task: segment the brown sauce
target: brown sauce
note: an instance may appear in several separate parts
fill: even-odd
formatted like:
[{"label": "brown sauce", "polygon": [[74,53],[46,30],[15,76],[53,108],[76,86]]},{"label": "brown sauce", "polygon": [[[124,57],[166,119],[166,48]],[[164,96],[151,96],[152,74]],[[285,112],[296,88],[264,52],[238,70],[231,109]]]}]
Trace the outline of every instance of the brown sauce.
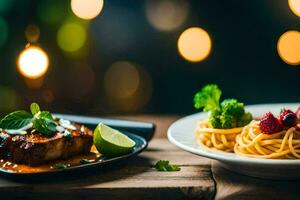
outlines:
[{"label": "brown sauce", "polygon": [[90,162],[94,162],[97,158],[101,156],[101,155],[96,149],[94,145],[93,145],[89,154],[84,155],[80,155],[72,157],[66,160],[58,160],[50,161],[49,163],[38,166],[32,166],[20,164],[16,164],[12,162],[8,159],[0,159],[0,169],[4,171],[8,171],[14,173],[37,173],[53,171],[59,170],[57,168],[57,164],[61,164],[66,166],[69,167],[81,165],[85,165],[80,162],[82,159],[86,159],[90,161]]}]

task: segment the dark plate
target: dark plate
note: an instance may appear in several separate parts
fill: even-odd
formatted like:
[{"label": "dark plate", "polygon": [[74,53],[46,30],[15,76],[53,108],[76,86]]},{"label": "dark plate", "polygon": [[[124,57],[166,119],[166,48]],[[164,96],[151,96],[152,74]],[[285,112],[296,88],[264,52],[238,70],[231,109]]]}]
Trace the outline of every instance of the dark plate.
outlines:
[{"label": "dark plate", "polygon": [[70,174],[68,173],[76,172],[82,170],[86,170],[91,169],[96,167],[105,166],[112,164],[116,162],[124,160],[129,158],[140,153],[146,148],[148,144],[146,140],[142,137],[138,136],[138,135],[126,132],[122,132],[124,133],[129,137],[136,142],[136,145],[131,153],[126,154],[118,157],[111,158],[103,156],[91,163],[82,164],[74,166],[69,167],[65,169],[59,169],[51,171],[40,172],[34,173],[19,173],[17,172],[0,169],[0,174],[5,176],[9,178],[19,178],[23,179],[30,178],[30,179],[34,178],[51,176],[52,178],[57,175]]},{"label": "dark plate", "polygon": [[113,127],[119,130],[126,135],[136,142],[136,146],[134,148],[130,153],[117,157],[110,158],[108,157],[102,156],[94,162],[72,166],[65,169],[59,170],[60,169],[50,171],[31,173],[20,173],[13,171],[5,170],[0,168],[0,175],[4,177],[25,181],[30,181],[36,179],[44,178],[49,177],[53,178],[59,176],[72,174],[79,171],[84,172],[88,172],[100,167],[109,166],[114,163],[121,161],[124,161],[130,157],[134,156],[142,152],[147,146],[149,141],[152,137],[155,129],[155,125],[151,123],[139,122],[129,121],[125,120],[107,119],[103,118],[89,117],[69,115],[58,115],[58,116],[87,126],[92,129],[96,127],[97,124],[101,122]]}]

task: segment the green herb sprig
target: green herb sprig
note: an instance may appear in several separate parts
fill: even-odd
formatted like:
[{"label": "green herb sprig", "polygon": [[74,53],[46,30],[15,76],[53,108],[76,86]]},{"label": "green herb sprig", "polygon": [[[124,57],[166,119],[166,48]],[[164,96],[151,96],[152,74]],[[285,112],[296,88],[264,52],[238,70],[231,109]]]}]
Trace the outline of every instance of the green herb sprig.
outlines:
[{"label": "green herb sprig", "polygon": [[56,123],[51,113],[47,111],[41,111],[39,106],[37,103],[33,103],[30,105],[30,109],[31,113],[22,110],[13,112],[5,116],[0,122],[0,128],[9,130],[13,130],[20,129],[26,126],[31,123],[33,128],[39,131],[40,134],[42,134],[50,136],[56,131]]},{"label": "green herb sprig", "polygon": [[173,171],[179,171],[182,169],[177,165],[171,165],[168,160],[159,160],[159,162],[158,160],[154,166],[154,169],[155,167],[157,171],[162,171],[166,172]]}]

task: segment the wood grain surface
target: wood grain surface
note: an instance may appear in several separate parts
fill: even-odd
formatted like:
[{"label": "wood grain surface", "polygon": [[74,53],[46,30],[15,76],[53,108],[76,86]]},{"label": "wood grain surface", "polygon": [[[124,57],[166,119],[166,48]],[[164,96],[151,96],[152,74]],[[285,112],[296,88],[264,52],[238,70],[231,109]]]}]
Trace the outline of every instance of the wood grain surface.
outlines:
[{"label": "wood grain surface", "polygon": [[[153,122],[157,124],[157,129],[156,134],[146,151],[137,156],[125,161],[103,168],[96,168],[92,170],[64,176],[53,177],[29,183],[25,180],[21,181],[16,181],[10,180],[0,177],[0,187],[1,199],[40,199],[44,200],[51,199],[62,199],[66,200],[73,199],[159,199],[219,199],[241,200],[256,199],[300,199],[300,181],[280,181],[266,180],[244,176],[224,169],[215,161],[194,155],[183,151],[168,142],[166,138],[166,134],[168,126],[179,117],[177,116],[140,115],[138,116],[127,116],[121,118]],[[155,162],[162,159],[168,160],[173,164],[177,164],[181,166],[181,171],[177,172],[158,172],[152,167]]]},{"label": "wood grain surface", "polygon": [[[53,179],[44,180],[32,183],[20,183],[12,180],[0,179],[0,192],[2,197],[13,198],[32,199],[73,199],[77,197],[81,199],[87,199],[93,197],[100,197],[106,199],[122,199],[125,197],[131,199],[158,199],[162,197],[166,198],[169,197],[173,199],[187,199],[191,198],[202,199],[212,199],[215,193],[215,185],[212,177],[210,168],[211,164],[210,160],[193,155],[180,150],[171,144],[165,139],[154,139],[150,144],[147,150],[137,157],[129,159],[125,162],[119,163],[112,167],[93,170],[91,173],[86,173],[72,177],[52,177]],[[158,172],[152,167],[156,161],[161,159],[164,159],[181,166],[181,171],[177,172]]]}]

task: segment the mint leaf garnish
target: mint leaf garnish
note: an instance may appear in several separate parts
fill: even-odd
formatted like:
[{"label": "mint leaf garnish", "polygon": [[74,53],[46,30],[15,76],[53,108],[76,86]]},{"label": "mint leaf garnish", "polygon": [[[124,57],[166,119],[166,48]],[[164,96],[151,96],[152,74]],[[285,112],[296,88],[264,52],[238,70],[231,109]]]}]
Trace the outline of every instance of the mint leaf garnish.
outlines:
[{"label": "mint leaf garnish", "polygon": [[42,111],[37,118],[34,118],[33,123],[33,128],[37,129],[41,134],[49,135],[53,135],[51,134],[56,131],[56,124],[50,112],[46,111]]},{"label": "mint leaf garnish", "polygon": [[40,108],[38,104],[36,103],[32,103],[30,106],[30,108],[32,115],[35,115],[40,112]]},{"label": "mint leaf garnish", "polygon": [[164,172],[171,171],[179,171],[182,169],[177,165],[172,165],[168,162],[170,161],[164,160],[159,160],[154,166],[157,170],[158,171],[166,171]]},{"label": "mint leaf garnish", "polygon": [[5,116],[0,122],[0,128],[5,129],[19,129],[29,124],[32,120],[32,118],[33,116],[29,113],[25,111],[15,111]]},{"label": "mint leaf garnish", "polygon": [[37,130],[40,134],[51,136],[55,131],[56,133],[56,127],[57,125],[53,118],[52,114],[50,112],[46,111],[40,111],[40,106],[36,103],[32,103],[30,107],[30,109],[31,113],[24,111],[16,111],[9,114],[3,118],[0,122],[0,128],[10,130],[14,130],[22,128],[31,123],[33,124],[32,127]]}]

